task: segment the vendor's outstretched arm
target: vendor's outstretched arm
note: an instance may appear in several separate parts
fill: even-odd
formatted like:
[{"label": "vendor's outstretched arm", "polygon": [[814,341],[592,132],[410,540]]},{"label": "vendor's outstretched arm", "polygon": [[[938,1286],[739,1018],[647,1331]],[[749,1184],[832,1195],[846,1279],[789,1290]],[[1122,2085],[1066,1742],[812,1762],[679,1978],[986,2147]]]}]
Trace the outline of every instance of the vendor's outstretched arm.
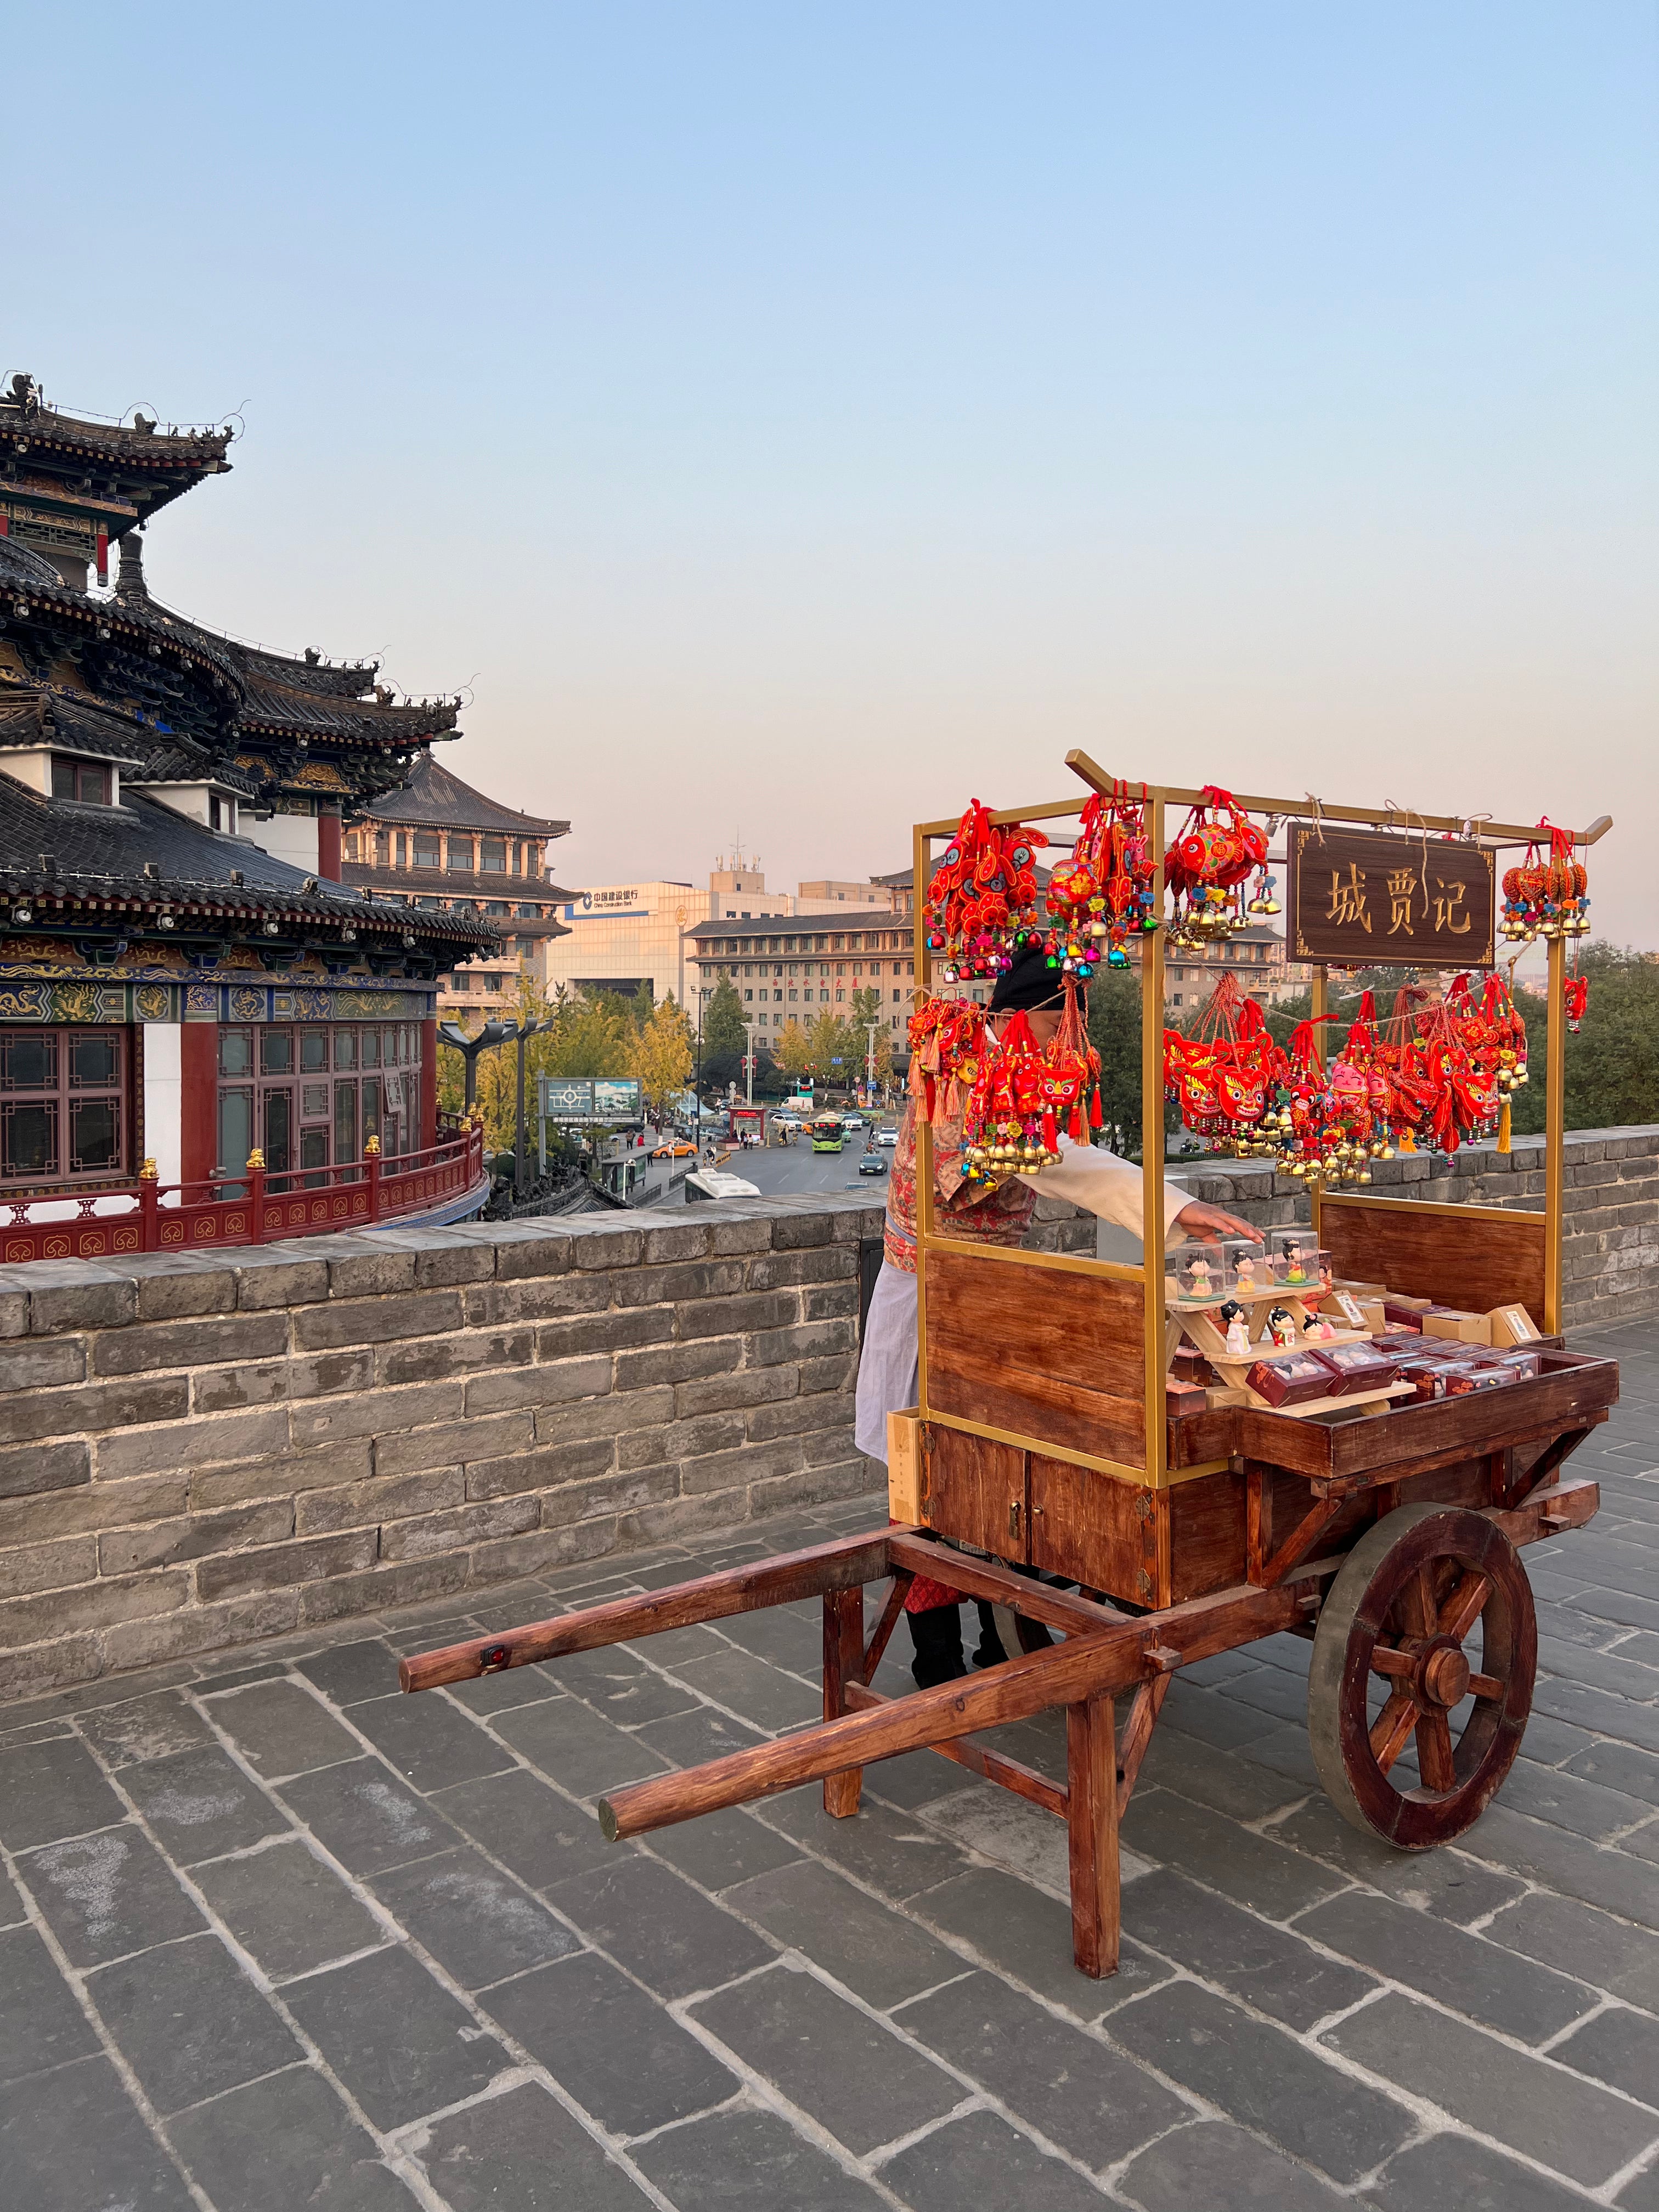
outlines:
[{"label": "vendor's outstretched arm", "polygon": [[[1139,1238],[1143,1235],[1142,1199],[1143,1180],[1140,1168],[1099,1147],[1077,1144],[1061,1135],[1060,1160],[1024,1179],[1042,1194],[1057,1197],[1117,1224]],[[1177,1224],[1188,1232],[1250,1236],[1255,1233],[1249,1224],[1191,1199],[1183,1188],[1166,1181],[1164,1188],[1165,1234]]]}]

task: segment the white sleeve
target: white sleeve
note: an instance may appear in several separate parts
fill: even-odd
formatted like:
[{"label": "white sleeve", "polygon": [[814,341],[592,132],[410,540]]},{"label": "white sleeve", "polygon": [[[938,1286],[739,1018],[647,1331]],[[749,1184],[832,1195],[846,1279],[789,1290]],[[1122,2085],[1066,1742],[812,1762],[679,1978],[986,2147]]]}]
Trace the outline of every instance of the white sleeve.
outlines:
[{"label": "white sleeve", "polygon": [[[1060,1160],[1021,1179],[1043,1195],[1059,1198],[1115,1223],[1139,1238],[1143,1232],[1142,1200],[1143,1182],[1141,1168],[1098,1147],[1078,1144],[1062,1133],[1060,1139]],[[1192,1201],[1182,1187],[1165,1181],[1164,1190],[1165,1235],[1182,1210]]]}]

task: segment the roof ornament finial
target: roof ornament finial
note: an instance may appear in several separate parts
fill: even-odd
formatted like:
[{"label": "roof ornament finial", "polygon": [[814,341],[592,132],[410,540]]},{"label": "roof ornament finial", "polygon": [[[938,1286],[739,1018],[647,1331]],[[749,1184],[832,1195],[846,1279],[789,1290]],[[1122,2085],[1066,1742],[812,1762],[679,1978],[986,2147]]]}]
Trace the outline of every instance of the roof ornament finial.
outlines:
[{"label": "roof ornament finial", "polygon": [[20,409],[26,416],[32,416],[39,411],[43,401],[43,393],[40,386],[30,372],[14,373],[6,397],[9,403]]},{"label": "roof ornament finial", "polygon": [[142,541],[138,530],[134,529],[125,534],[118,541],[119,562],[116,588],[117,599],[148,603],[149,595],[143,566]]}]

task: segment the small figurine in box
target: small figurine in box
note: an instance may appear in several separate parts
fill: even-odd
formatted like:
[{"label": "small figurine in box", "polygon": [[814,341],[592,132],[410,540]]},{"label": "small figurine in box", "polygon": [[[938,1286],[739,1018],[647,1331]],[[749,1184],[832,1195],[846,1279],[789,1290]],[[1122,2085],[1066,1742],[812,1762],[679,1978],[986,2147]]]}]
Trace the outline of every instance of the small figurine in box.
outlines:
[{"label": "small figurine in box", "polygon": [[1291,1348],[1297,1344],[1295,1319],[1289,1310],[1282,1305],[1270,1308],[1267,1316],[1267,1332],[1272,1343],[1279,1348]]},{"label": "small figurine in box", "polygon": [[1250,1341],[1248,1327],[1242,1310],[1235,1306],[1227,1325],[1225,1342],[1227,1356],[1234,1359],[1245,1359],[1250,1355]]}]

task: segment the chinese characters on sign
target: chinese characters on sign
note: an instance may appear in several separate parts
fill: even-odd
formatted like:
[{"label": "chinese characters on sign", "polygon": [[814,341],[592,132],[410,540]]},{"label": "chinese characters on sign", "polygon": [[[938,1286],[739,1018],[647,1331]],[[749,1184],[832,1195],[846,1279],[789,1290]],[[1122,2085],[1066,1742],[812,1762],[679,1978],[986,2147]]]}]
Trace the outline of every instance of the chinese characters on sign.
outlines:
[{"label": "chinese characters on sign", "polygon": [[636,1079],[598,1079],[539,1077],[539,1115],[548,1121],[571,1126],[638,1124],[644,1119],[641,1085]]},{"label": "chinese characters on sign", "polygon": [[1395,964],[1482,968],[1492,965],[1495,908],[1494,854],[1466,842],[1335,828],[1294,823],[1289,830],[1290,957],[1352,967]]}]

